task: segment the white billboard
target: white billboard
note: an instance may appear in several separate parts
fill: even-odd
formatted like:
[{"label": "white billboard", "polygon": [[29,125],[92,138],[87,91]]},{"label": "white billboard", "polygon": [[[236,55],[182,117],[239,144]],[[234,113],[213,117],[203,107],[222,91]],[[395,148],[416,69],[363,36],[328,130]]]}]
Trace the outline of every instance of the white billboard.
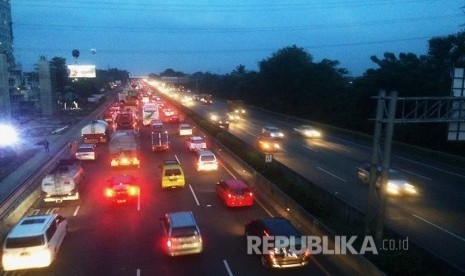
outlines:
[{"label": "white billboard", "polygon": [[96,76],[96,69],[95,65],[67,65],[69,78],[95,78]]}]

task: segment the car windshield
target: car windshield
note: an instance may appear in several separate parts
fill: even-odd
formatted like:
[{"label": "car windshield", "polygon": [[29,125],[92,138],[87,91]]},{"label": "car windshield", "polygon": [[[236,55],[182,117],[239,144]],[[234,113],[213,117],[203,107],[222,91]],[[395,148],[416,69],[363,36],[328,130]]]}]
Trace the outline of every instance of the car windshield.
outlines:
[{"label": "car windshield", "polygon": [[244,195],[250,192],[250,190],[246,188],[241,188],[237,189],[233,189],[232,192],[237,195]]},{"label": "car windshield", "polygon": [[38,236],[21,237],[11,238],[7,238],[6,240],[5,247],[8,248],[20,248],[37,246],[44,245],[44,236],[42,235],[36,235]]}]

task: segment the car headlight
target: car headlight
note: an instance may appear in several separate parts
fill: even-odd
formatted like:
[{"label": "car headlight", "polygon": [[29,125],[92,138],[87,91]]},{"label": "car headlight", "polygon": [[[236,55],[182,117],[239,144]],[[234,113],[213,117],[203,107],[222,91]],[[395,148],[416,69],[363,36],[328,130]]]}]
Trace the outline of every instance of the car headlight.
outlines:
[{"label": "car headlight", "polygon": [[404,186],[405,193],[406,192],[410,194],[416,194],[417,192],[415,186],[408,183],[405,183]]},{"label": "car headlight", "polygon": [[387,185],[386,191],[390,194],[395,195],[399,194],[399,189],[398,185],[394,184],[390,182],[388,182]]}]

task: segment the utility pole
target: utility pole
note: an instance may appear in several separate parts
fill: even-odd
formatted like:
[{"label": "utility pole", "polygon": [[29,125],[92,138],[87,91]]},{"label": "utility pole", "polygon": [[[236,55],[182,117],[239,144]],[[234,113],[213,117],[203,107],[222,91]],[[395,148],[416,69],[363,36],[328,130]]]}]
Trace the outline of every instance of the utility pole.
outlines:
[{"label": "utility pole", "polygon": [[383,236],[383,232],[385,216],[386,204],[386,192],[387,184],[389,176],[389,172],[391,161],[391,157],[392,141],[394,129],[394,122],[396,111],[397,95],[397,91],[392,91],[389,98],[388,119],[386,127],[386,132],[385,136],[383,164],[381,175],[380,184],[379,194],[380,196],[379,205],[376,223],[376,227],[375,238],[378,245],[381,245],[381,241]]}]

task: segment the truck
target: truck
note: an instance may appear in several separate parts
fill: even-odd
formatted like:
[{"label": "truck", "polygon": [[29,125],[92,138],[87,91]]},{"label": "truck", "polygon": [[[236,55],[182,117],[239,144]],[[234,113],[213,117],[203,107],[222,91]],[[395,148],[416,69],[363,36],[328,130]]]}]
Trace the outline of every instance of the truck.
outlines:
[{"label": "truck", "polygon": [[150,126],[153,121],[155,120],[159,120],[159,113],[157,105],[154,103],[144,103],[142,107],[142,122],[144,126]]},{"label": "truck", "polygon": [[133,111],[129,110],[121,112],[116,116],[115,125],[116,130],[137,130],[137,121],[136,116],[135,116]]},{"label": "truck", "polygon": [[244,115],[245,115],[246,111],[244,107],[244,104],[242,100],[227,100],[226,102],[228,110],[237,114]]},{"label": "truck", "polygon": [[79,193],[79,185],[84,177],[84,171],[79,160],[75,159],[61,159],[53,170],[44,177],[41,183],[41,186],[45,202],[54,202],[59,203],[66,200],[77,200],[80,198]]},{"label": "truck", "polygon": [[169,150],[169,136],[167,131],[165,130],[166,131],[155,132],[157,131],[152,131],[151,138],[152,151],[154,152],[159,151],[165,151]]},{"label": "truck", "polygon": [[131,130],[116,130],[112,135],[109,144],[109,152],[111,157],[111,161],[110,163],[111,167],[129,167],[134,166],[140,169],[140,161],[138,152],[139,150],[139,145],[138,136],[136,132]]},{"label": "truck", "polygon": [[81,134],[82,140],[85,143],[104,143],[108,142],[109,130],[109,125],[106,121],[102,120],[95,120],[84,126],[81,130]]}]

